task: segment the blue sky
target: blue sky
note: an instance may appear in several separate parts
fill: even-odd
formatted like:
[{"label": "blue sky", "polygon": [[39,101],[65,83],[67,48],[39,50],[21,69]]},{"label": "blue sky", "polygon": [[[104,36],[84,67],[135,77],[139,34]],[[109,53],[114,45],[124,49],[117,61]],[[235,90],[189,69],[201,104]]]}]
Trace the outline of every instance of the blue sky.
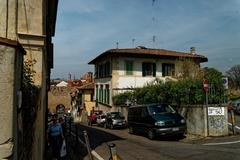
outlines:
[{"label": "blue sky", "polygon": [[[197,54],[208,56],[209,62],[203,64],[203,66],[213,67],[223,72],[227,70],[232,66],[236,64],[240,64],[240,0],[59,0],[56,30],[54,40],[54,68],[52,71],[52,78],[67,78],[69,73],[78,78],[83,74],[89,71],[93,71],[93,66],[86,64],[101,53],[112,48],[116,48],[116,42],[119,42],[119,48],[130,48],[142,45],[151,48],[157,48],[188,52],[191,46],[196,47]],[[155,43],[153,43],[153,36],[155,36]],[[134,44],[131,39],[135,39]]]}]

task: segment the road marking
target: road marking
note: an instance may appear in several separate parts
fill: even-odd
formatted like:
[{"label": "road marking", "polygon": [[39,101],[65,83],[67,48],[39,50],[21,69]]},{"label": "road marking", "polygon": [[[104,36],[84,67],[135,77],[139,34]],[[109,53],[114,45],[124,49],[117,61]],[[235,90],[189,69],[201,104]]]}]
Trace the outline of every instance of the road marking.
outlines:
[{"label": "road marking", "polygon": [[[240,143],[240,140],[236,141],[226,142],[212,143],[207,143],[202,145],[209,145],[207,146],[214,145],[224,145],[233,144]],[[236,126],[234,127],[239,130],[240,130],[240,127]],[[232,126],[231,122],[230,124],[229,122],[228,125]]]},{"label": "road marking", "polygon": [[[240,127],[239,126],[235,126],[235,129],[236,127],[239,131],[240,129]],[[231,122],[230,124],[229,122],[228,125],[232,126]]]},{"label": "road marking", "polygon": [[216,143],[208,143],[202,145],[220,145],[233,144],[240,143],[240,139],[239,141],[226,142]]}]

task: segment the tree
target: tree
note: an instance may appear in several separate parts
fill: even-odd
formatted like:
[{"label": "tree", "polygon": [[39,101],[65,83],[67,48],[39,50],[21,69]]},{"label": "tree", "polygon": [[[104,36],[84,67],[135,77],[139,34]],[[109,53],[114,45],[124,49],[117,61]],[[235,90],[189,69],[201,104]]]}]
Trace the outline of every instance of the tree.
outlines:
[{"label": "tree", "polygon": [[233,84],[231,86],[235,89],[239,90],[240,88],[240,65],[236,65],[232,67],[226,72],[226,73],[229,78],[230,82],[231,83]]},{"label": "tree", "polygon": [[182,59],[180,67],[179,75],[178,73],[177,78],[180,79],[198,79],[203,77],[203,72],[199,65],[192,60],[190,59]]}]

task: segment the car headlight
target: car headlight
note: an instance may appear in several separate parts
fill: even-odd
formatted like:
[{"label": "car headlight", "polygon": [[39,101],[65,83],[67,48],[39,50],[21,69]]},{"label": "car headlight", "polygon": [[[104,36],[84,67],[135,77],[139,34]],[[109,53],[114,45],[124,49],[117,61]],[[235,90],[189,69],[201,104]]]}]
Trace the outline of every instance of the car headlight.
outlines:
[{"label": "car headlight", "polygon": [[163,121],[157,121],[159,122],[155,122],[155,126],[165,126],[165,122]]},{"label": "car headlight", "polygon": [[179,121],[183,124],[186,123],[185,119],[181,119],[181,121]]}]

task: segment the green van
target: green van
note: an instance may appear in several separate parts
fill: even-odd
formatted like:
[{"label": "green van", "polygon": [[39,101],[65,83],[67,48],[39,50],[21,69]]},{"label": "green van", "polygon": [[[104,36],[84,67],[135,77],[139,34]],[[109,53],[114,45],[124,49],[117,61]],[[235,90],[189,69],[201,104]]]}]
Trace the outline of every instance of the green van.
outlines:
[{"label": "green van", "polygon": [[153,139],[157,136],[163,136],[176,135],[183,136],[186,130],[186,123],[183,117],[176,112],[170,105],[166,104],[149,104],[145,105],[141,105],[129,107],[128,114],[128,121],[129,133],[132,134],[139,132],[145,132],[148,136],[149,139]]}]

